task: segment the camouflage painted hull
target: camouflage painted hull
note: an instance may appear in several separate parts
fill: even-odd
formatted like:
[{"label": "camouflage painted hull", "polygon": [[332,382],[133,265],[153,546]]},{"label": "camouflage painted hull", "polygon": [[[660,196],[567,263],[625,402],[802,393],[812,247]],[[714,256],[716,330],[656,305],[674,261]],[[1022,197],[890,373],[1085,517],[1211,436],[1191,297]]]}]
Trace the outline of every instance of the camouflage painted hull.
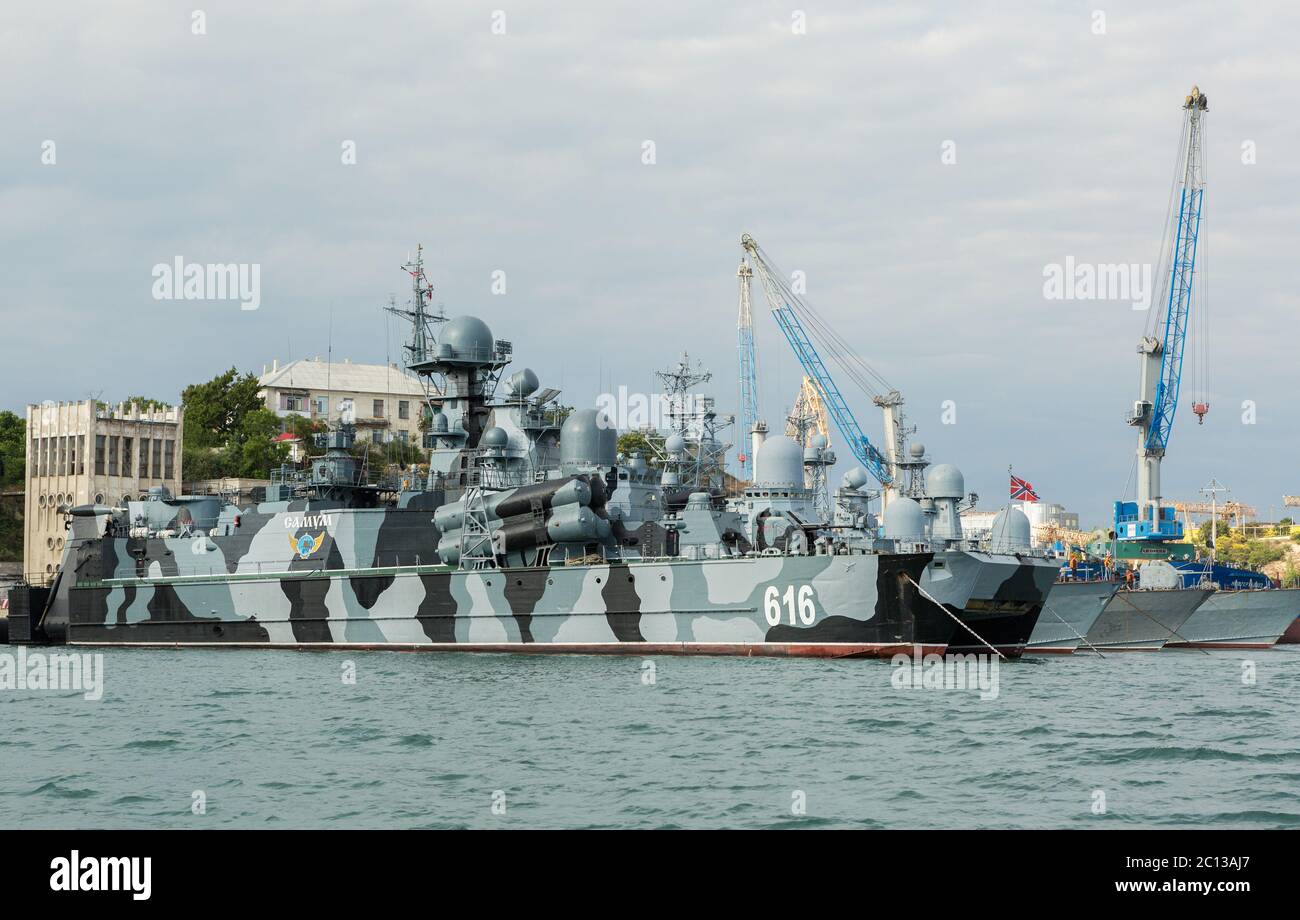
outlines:
[{"label": "camouflage painted hull", "polygon": [[[211,537],[90,540],[68,550],[77,581],[60,583],[43,625],[49,639],[68,643],[150,646],[244,646],[294,648],[616,653],[680,653],[839,657],[888,656],[921,648],[942,653],[955,624],[920,595],[913,585],[932,558],[930,553],[780,556],[693,560],[670,559],[469,571],[441,565],[335,566],[331,553],[355,560],[360,545],[373,563],[385,557],[381,541],[358,542],[357,528],[371,513],[392,516],[396,512],[339,512],[305,548],[320,554],[325,565],[304,565],[301,558],[283,560],[281,570],[250,548],[259,538]],[[291,520],[263,522],[259,530],[300,541]]]},{"label": "camouflage painted hull", "polygon": [[[938,552],[922,585],[948,607],[967,628],[956,626],[948,651],[954,654],[988,653],[990,644],[1006,657],[1019,657],[1027,645],[1058,572],[1058,566],[1049,560],[1006,553],[996,554],[962,550]],[[939,578],[946,571],[952,576],[946,580]]]},{"label": "camouflage painted hull", "polygon": [[1198,607],[1179,631],[1179,636],[1166,642],[1166,648],[1268,648],[1274,645],[1292,623],[1300,606],[1300,589],[1282,589],[1234,591],[1217,591]]},{"label": "camouflage painted hull", "polygon": [[1026,652],[1037,654],[1071,654],[1079,648],[1118,588],[1118,583],[1113,581],[1064,582],[1054,585],[1031,636]]},{"label": "camouflage painted hull", "polygon": [[1087,635],[1088,642],[1099,649],[1113,651],[1155,651],[1160,649],[1179,632],[1184,624],[1213,591],[1209,589],[1191,589],[1136,591],[1121,590],[1117,591]]}]

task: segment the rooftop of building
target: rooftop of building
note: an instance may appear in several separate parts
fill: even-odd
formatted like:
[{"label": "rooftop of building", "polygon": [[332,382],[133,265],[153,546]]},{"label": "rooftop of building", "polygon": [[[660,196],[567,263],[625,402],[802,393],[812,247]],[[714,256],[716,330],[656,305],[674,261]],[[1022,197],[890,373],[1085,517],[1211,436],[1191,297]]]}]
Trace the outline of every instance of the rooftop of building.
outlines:
[{"label": "rooftop of building", "polygon": [[40,413],[75,407],[79,410],[93,408],[94,417],[101,419],[134,420],[175,423],[180,420],[183,409],[176,406],[166,406],[147,408],[134,401],[117,403],[112,405],[92,400],[60,401],[47,400],[39,404],[29,404],[28,409],[29,417],[37,417]]},{"label": "rooftop of building", "polygon": [[421,396],[425,393],[418,378],[394,364],[381,365],[352,363],[348,358],[340,362],[323,361],[318,357],[314,359],[298,359],[283,365],[276,362],[269,368],[264,367],[258,383],[264,388],[369,393]]}]

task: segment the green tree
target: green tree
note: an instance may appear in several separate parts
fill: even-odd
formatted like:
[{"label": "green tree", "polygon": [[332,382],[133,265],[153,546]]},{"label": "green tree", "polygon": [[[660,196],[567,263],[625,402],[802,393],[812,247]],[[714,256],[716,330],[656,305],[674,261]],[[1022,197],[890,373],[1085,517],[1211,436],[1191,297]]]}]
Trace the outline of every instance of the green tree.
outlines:
[{"label": "green tree", "polygon": [[657,454],[647,437],[640,431],[629,431],[619,435],[617,442],[617,451],[625,456],[630,458],[633,453],[640,453],[645,460],[652,466],[657,466],[659,462]]},{"label": "green tree", "polygon": [[271,469],[283,462],[288,449],[271,441],[280,430],[280,419],[266,408],[258,395],[259,385],[257,378],[250,374],[241,374],[233,367],[209,381],[186,387],[182,394],[185,417],[182,451],[185,474],[190,480],[232,477],[265,478]]},{"label": "green tree", "polygon": [[1256,540],[1258,541],[1249,541],[1246,554],[1246,560],[1249,565],[1259,567],[1282,559],[1285,554],[1283,549],[1268,541]]},{"label": "green tree", "polygon": [[209,381],[187,387],[182,393],[185,416],[184,443],[197,447],[225,447],[239,438],[245,416],[264,407],[262,399],[258,396],[259,386],[258,379],[251,374],[242,375],[233,367]]},{"label": "green tree", "polygon": [[139,406],[141,412],[152,410],[163,410],[172,408],[170,404],[160,400],[139,396],[132,396],[123,401],[128,408],[133,404]]},{"label": "green tree", "polygon": [[21,486],[25,481],[26,425],[25,419],[10,411],[0,411],[0,487]]},{"label": "green tree", "polygon": [[382,456],[385,463],[405,467],[422,463],[426,460],[424,451],[418,444],[408,441],[392,440],[383,445]]},{"label": "green tree", "polygon": [[237,439],[231,442],[229,464],[235,471],[233,475],[249,478],[266,478],[271,470],[283,464],[288,458],[288,448],[284,443],[273,441],[281,431],[280,418],[273,412],[265,408],[259,408],[245,413],[241,421]]}]

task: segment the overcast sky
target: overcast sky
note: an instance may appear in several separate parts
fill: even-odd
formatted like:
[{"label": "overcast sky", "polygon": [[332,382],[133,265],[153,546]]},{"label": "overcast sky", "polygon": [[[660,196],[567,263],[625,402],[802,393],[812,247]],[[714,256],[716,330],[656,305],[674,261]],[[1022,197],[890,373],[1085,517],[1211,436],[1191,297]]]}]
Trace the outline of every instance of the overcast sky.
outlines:
[{"label": "overcast sky", "polygon": [[[1295,88],[1300,85],[1300,9],[1293,3],[1076,3],[580,3],[190,3],[6,3],[0,15],[0,409],[98,394],[110,400],[138,393],[175,402],[181,389],[233,365],[256,373],[272,360],[326,354],[332,333],[334,357],[381,362],[395,355],[402,329],[380,307],[408,287],[399,265],[418,242],[447,313],[477,313],[567,402],[586,406],[612,387],[653,390],[652,373],[686,348],[714,371],[713,393],[728,412],[736,405],[736,270],[741,232],[751,232],[784,270],[806,273],[808,299],[902,394],[934,460],[957,463],[988,508],[1004,501],[1007,465],[1091,524],[1109,520],[1110,502],[1132,487],[1134,433],[1122,420],[1137,394],[1136,344],[1147,318],[1124,301],[1048,301],[1042,271],[1051,263],[1156,263],[1185,95],[1194,82],[1209,96],[1208,183],[1197,284],[1209,282],[1209,418],[1197,427],[1186,382],[1165,468],[1165,497],[1189,499],[1213,476],[1266,515],[1300,487],[1296,459],[1296,257],[1300,236]],[[153,265],[175,260],[260,265],[262,306],[153,299]],[[763,415],[776,420],[794,399],[801,375],[755,289]],[[878,437],[879,413],[855,396],[862,427]],[[956,402],[956,425],[940,423],[944,400]],[[505,272],[507,294],[492,294],[492,272]],[[1244,400],[1255,402],[1256,423],[1242,424]],[[356,164],[344,164],[344,142],[355,142]]]}]

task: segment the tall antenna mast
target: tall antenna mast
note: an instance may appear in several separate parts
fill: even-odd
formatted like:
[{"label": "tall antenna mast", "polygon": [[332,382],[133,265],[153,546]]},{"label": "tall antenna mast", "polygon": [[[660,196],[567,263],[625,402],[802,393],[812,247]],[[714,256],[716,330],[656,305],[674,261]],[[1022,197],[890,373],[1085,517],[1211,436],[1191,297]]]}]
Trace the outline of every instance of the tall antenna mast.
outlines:
[{"label": "tall antenna mast", "polygon": [[1216,478],[1212,478],[1210,482],[1200,490],[1201,493],[1210,497],[1211,505],[1211,536],[1210,540],[1211,560],[1212,565],[1217,559],[1217,510],[1218,506],[1217,495],[1222,492],[1229,492],[1228,488],[1219,483]]},{"label": "tall antenna mast", "polygon": [[754,429],[758,421],[757,366],[751,307],[751,295],[753,270],[742,256],[737,273],[739,280],[739,307],[737,328],[740,399],[741,449],[738,455],[743,478],[753,470],[753,458],[747,455],[745,445],[751,440]]},{"label": "tall antenna mast", "polygon": [[[383,308],[388,312],[410,321],[412,328],[410,343],[402,347],[405,353],[405,366],[409,369],[429,361],[435,357],[433,347],[436,340],[430,324],[447,322],[447,318],[440,302],[435,313],[429,311],[434,289],[424,270],[422,245],[417,245],[415,259],[408,258],[401,268],[411,277],[412,289],[411,298],[406,309],[398,308],[392,301]],[[430,413],[434,411],[434,401],[443,395],[426,371],[419,374],[425,393],[425,401]]]}]

